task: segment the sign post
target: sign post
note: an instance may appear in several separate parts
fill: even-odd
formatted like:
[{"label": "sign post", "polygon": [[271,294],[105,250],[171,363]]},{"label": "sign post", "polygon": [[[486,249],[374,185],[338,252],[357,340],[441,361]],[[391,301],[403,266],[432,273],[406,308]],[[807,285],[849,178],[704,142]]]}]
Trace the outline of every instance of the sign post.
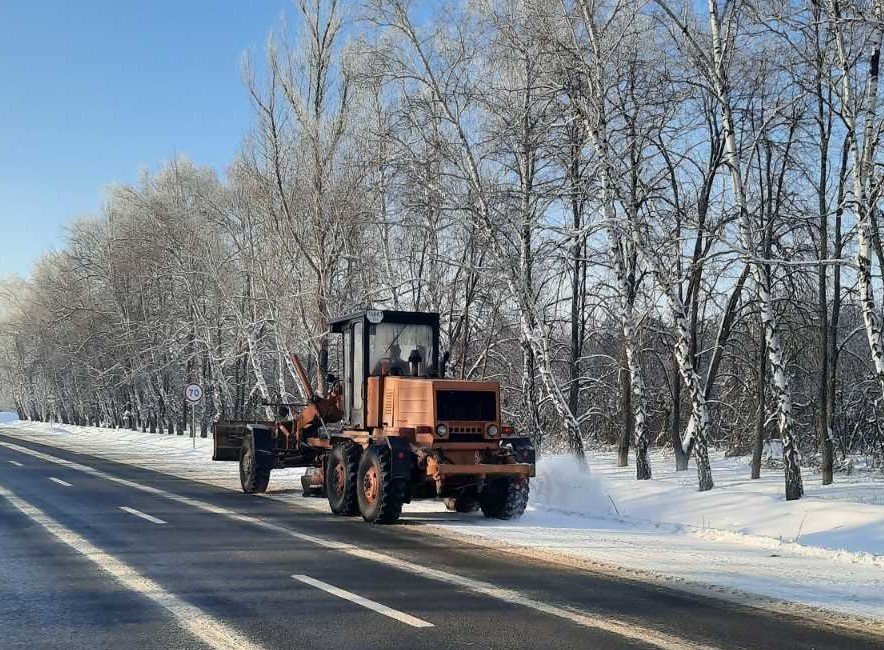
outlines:
[{"label": "sign post", "polygon": [[196,408],[203,396],[203,390],[201,386],[197,384],[188,384],[185,388],[184,392],[185,398],[191,405],[191,435],[193,442],[193,447],[195,450],[196,444]]}]

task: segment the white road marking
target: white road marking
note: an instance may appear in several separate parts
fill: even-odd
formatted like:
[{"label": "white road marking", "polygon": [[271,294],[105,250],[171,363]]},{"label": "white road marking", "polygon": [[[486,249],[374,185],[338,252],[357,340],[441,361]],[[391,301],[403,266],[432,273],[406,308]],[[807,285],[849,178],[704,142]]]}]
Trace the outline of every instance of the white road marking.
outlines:
[{"label": "white road marking", "polygon": [[434,627],[433,624],[382,604],[305,575],[292,575],[291,577],[303,583],[307,584],[376,612],[404,623],[413,627],[422,628]]},{"label": "white road marking", "polygon": [[66,487],[72,487],[72,484],[69,483],[65,481],[55,477],[49,477],[49,480]]},{"label": "white road marking", "polygon": [[102,479],[132,488],[235,521],[249,524],[303,541],[400,570],[509,603],[521,606],[589,628],[611,633],[627,639],[638,641],[663,650],[715,650],[716,646],[699,643],[628,620],[618,620],[609,615],[595,614],[566,606],[552,604],[536,599],[516,590],[499,587],[493,584],[421,565],[346,543],[302,533],[290,528],[214,505],[208,502],[180,495],[112,475],[85,465],[46,454],[12,443],[0,441],[0,445],[42,460],[80,471]]},{"label": "white road marking", "polygon": [[199,608],[184,601],[163,589],[161,585],[142,575],[133,568],[112,555],[103,551],[75,532],[63,526],[41,510],[0,485],[0,495],[14,507],[63,543],[84,556],[100,569],[111,576],[124,587],[149,599],[169,612],[184,629],[211,647],[221,649],[259,650],[261,646],[256,645],[235,630],[209,615]]},{"label": "white road marking", "polygon": [[126,512],[151,522],[157,524],[166,524],[167,522],[163,520],[135,509],[125,506],[120,506],[120,509]]},{"label": "white road marking", "polygon": [[17,467],[23,467],[23,464],[17,461],[13,460],[9,460],[8,462],[13,465]]}]

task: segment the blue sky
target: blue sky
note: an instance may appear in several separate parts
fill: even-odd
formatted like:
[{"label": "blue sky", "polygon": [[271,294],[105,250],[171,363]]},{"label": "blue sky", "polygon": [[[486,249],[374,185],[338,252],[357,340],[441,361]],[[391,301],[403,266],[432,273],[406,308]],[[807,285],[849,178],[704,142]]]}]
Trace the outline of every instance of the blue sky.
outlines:
[{"label": "blue sky", "polygon": [[99,212],[103,187],[113,182],[135,182],[140,169],[153,168],[177,153],[224,171],[249,127],[252,112],[240,77],[240,60],[247,49],[261,57],[269,29],[277,27],[284,12],[291,24],[295,18],[291,0],[79,0],[5,0],[0,3],[0,277],[12,273],[26,275],[35,259],[45,250],[62,244],[65,224],[75,217]]}]

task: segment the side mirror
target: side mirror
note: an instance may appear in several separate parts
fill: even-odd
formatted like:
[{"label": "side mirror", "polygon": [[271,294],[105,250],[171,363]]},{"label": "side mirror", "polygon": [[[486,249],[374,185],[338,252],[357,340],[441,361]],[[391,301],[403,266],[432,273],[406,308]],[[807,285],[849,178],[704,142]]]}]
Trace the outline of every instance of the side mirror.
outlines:
[{"label": "side mirror", "polygon": [[442,356],[438,370],[438,376],[444,378],[446,374],[446,367],[449,361],[450,357],[450,351],[446,350]]},{"label": "side mirror", "polygon": [[408,360],[409,367],[412,376],[417,377],[419,374],[420,366],[423,362],[423,358],[419,350],[416,348],[411,351]]}]

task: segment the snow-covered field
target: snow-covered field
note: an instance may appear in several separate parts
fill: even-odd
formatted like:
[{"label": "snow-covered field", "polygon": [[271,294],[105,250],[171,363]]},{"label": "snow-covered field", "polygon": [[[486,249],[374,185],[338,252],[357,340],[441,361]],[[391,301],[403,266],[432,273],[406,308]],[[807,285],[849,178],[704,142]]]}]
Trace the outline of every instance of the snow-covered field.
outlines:
[{"label": "snow-covered field", "polygon": [[[816,473],[805,471],[806,498],[796,502],[784,501],[782,470],[763,470],[762,479],[750,482],[746,459],[713,455],[714,491],[697,493],[695,471],[675,472],[673,460],[662,452],[652,456],[653,481],[634,481],[634,467],[615,468],[613,454],[593,454],[586,472],[568,457],[547,457],[540,461],[527,514],[516,522],[487,521],[479,515],[449,514],[440,502],[418,502],[406,506],[405,517],[425,524],[420,531],[487,544],[503,549],[591,567],[618,567],[639,577],[769,607],[783,607],[772,599],[832,610],[842,614],[884,623],[884,476],[836,476],[835,485],[823,488]],[[185,437],[42,423],[6,422],[2,431],[16,436],[238,490],[237,464],[211,462],[211,440]],[[299,469],[272,473],[270,497],[325,511],[323,499],[304,499],[300,494]]]}]

